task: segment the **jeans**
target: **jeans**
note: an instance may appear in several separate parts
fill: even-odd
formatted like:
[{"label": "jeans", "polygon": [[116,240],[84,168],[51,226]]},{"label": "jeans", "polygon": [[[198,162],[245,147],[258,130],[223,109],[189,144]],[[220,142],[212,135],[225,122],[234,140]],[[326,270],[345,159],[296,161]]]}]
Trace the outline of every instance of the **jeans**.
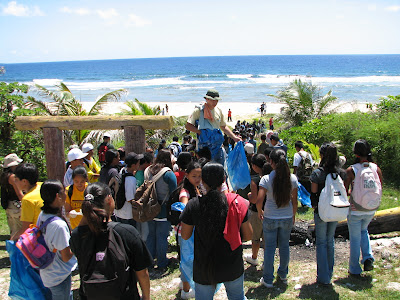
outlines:
[{"label": "jeans", "polygon": [[168,246],[168,238],[171,226],[171,223],[168,221],[157,221],[153,220],[148,222],[149,232],[146,242],[146,244],[153,258],[157,258],[157,267],[162,268],[167,267],[168,263],[168,260],[166,255]]},{"label": "jeans", "polygon": [[364,215],[353,215],[349,214],[347,219],[348,221],[348,226],[350,241],[349,273],[354,274],[360,274],[362,271],[359,261],[360,255],[360,248],[362,255],[362,264],[368,259],[374,259],[371,248],[368,230],[368,226],[374,216],[366,214]]},{"label": "jeans", "polygon": [[330,284],[333,272],[334,260],[334,238],[336,227],[338,222],[325,222],[321,220],[318,213],[314,213],[315,230],[316,238],[316,245],[317,267],[317,281],[323,284]]},{"label": "jeans", "polygon": [[[246,300],[247,298],[245,297],[243,284],[244,282],[244,272],[240,277],[232,281],[224,282],[224,285],[226,290],[227,296],[229,300]],[[203,285],[195,282],[195,294],[196,299],[202,300],[206,300],[213,299],[214,295],[216,291],[216,286],[212,285]]]},{"label": "jeans", "polygon": [[147,238],[149,233],[148,224],[147,222],[137,222],[136,225],[136,227],[143,241],[146,242]]},{"label": "jeans", "polygon": [[134,227],[136,227],[136,221],[133,219],[125,219],[117,217],[116,218],[117,222],[121,222],[120,223],[132,225]]},{"label": "jeans", "polygon": [[51,292],[53,300],[71,300],[73,299],[72,295],[71,286],[71,273],[64,281],[57,285],[49,288]]},{"label": "jeans", "polygon": [[279,219],[272,219],[264,218],[263,223],[263,229],[265,245],[264,252],[264,264],[263,277],[265,283],[272,284],[274,279],[274,262],[275,250],[278,244],[279,249],[280,263],[277,273],[280,278],[286,278],[288,273],[288,268],[290,256],[289,243],[290,235],[293,223],[293,218]]}]

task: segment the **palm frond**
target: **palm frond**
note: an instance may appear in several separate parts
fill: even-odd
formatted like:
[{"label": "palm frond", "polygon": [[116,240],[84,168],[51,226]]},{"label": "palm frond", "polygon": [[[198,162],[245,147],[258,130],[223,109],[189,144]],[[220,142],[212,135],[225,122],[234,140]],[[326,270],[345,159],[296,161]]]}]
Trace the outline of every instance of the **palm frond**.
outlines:
[{"label": "palm frond", "polygon": [[154,114],[154,109],[145,103],[140,102],[139,100],[135,98],[135,101],[139,108],[145,116],[146,115],[154,115],[155,113]]},{"label": "palm frond", "polygon": [[114,101],[119,101],[122,97],[122,96],[126,95],[128,91],[125,89],[117,89],[119,90],[112,91],[103,95],[98,98],[88,113],[88,115],[95,115],[100,113],[100,112],[103,108],[104,104]]},{"label": "palm frond", "polygon": [[55,114],[56,116],[54,107],[49,103],[44,102],[33,97],[27,97],[28,100],[25,104],[26,108],[33,109],[37,108],[42,110],[45,113],[43,114],[54,116]]},{"label": "palm frond", "polygon": [[142,111],[140,110],[132,100],[129,100],[125,102],[125,105],[128,106],[129,109],[122,109],[121,112],[122,115],[143,115]]}]

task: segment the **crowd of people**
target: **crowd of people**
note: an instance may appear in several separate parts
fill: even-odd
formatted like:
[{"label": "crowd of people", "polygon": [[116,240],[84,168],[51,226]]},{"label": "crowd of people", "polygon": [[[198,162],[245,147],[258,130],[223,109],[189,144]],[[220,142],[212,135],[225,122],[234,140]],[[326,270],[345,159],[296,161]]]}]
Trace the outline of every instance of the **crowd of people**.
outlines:
[{"label": "crowd of people", "polygon": [[[382,180],[382,171],[372,162],[371,149],[366,140],[357,140],[354,145],[355,163],[344,171],[340,163],[336,146],[332,143],[323,143],[320,148],[321,161],[318,168],[300,140],[294,146],[297,151],[293,160],[294,174],[290,172],[287,156],[287,147],[273,130],[263,134],[263,124],[239,122],[233,131],[227,127],[222,112],[216,107],[220,99],[217,91],[211,89],[205,97],[207,103],[195,109],[185,127],[198,135],[196,140],[187,132],[167,146],[163,139],[157,149],[149,149],[141,155],[130,151],[121,161],[122,150],[116,150],[110,142],[110,134],[104,134],[104,142],[97,147],[99,166],[94,158],[94,146],[88,143],[69,151],[64,183],[53,179],[38,183],[39,175],[34,163],[24,162],[15,153],[5,157],[1,179],[1,204],[6,211],[11,239],[16,241],[31,224],[41,225],[52,217],[43,234],[49,250],[56,252],[55,258],[49,266],[39,272],[44,285],[50,289],[53,299],[71,299],[71,272],[78,266],[81,283],[79,293],[81,299],[91,299],[92,295],[102,292],[105,286],[91,287],[88,277],[94,261],[106,259],[105,250],[113,233],[122,243],[128,258],[128,279],[117,299],[150,299],[149,267],[163,272],[171,262],[167,257],[169,235],[174,229],[180,250],[181,298],[212,299],[220,284],[224,283],[228,299],[246,299],[244,291],[244,278],[243,242],[252,240],[252,253],[244,258],[250,264],[257,265],[260,248],[264,248],[263,272],[259,283],[268,288],[274,287],[274,267],[275,249],[279,247],[279,267],[276,273],[278,281],[287,283],[290,259],[289,242],[291,230],[295,221],[298,204],[298,182],[310,191],[315,223],[317,263],[316,282],[323,286],[330,286],[334,263],[334,235],[337,222],[323,222],[318,213],[319,196],[325,185],[327,174],[335,174],[343,179],[347,192],[351,196],[354,178],[365,163],[370,164]],[[373,270],[373,257],[367,228],[376,211],[362,211],[352,204],[348,214],[348,223],[350,238],[349,275],[360,276],[361,271]],[[251,180],[247,190],[231,191],[228,176],[224,168],[224,161],[239,140],[244,143]],[[154,219],[147,222],[137,222],[131,213],[136,191],[143,183],[157,177],[155,188],[161,209]],[[125,201],[122,206],[116,207],[114,196],[109,186],[111,181],[121,175],[124,181]],[[176,195],[182,211],[177,225],[172,226],[169,220],[167,202]],[[256,134],[261,137],[257,148]],[[360,248],[362,258],[360,267]]]}]

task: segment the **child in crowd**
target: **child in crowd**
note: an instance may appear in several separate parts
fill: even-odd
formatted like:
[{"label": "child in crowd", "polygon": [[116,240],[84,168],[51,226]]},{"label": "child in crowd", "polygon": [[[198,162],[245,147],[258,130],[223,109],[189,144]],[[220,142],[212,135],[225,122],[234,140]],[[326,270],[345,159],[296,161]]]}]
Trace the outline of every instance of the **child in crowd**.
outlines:
[{"label": "child in crowd", "polygon": [[138,169],[135,174],[135,177],[137,181],[137,187],[139,187],[143,184],[144,180],[144,170],[152,164],[154,158],[153,153],[151,153],[146,151],[143,155],[143,158],[140,159],[140,164]]},{"label": "child in crowd", "polygon": [[186,171],[188,165],[192,160],[191,154],[188,152],[181,152],[178,157],[176,164],[178,165],[179,169],[178,171],[174,172],[175,175],[177,179],[177,184],[179,185],[185,177]]},{"label": "child in crowd", "polygon": [[249,211],[250,217],[250,222],[252,226],[253,231],[252,242],[252,255],[245,256],[245,260],[249,263],[254,265],[258,265],[258,259],[257,259],[263,233],[262,226],[262,220],[258,216],[256,204],[257,202],[257,197],[259,189],[259,184],[262,176],[270,174],[272,170],[272,167],[263,154],[254,154],[251,159],[251,167],[257,174],[251,176],[251,180],[250,189],[251,191],[248,195],[250,203],[250,207]]},{"label": "child in crowd", "polygon": [[71,272],[76,269],[77,262],[75,257],[71,251],[69,243],[70,239],[70,230],[67,223],[63,218],[61,212],[66,200],[66,192],[61,182],[57,180],[47,180],[42,185],[40,191],[41,198],[43,199],[43,205],[36,225],[39,227],[48,220],[52,218],[47,225],[46,229],[43,233],[46,244],[50,251],[56,251],[54,259],[50,265],[45,268],[40,270],[40,276],[44,285],[50,289],[52,295],[52,299],[63,300],[72,300],[71,283]]},{"label": "child in crowd", "polygon": [[41,207],[43,206],[43,201],[40,195],[40,190],[42,183],[38,182],[39,174],[36,165],[29,163],[22,163],[16,168],[15,173],[15,183],[21,191],[25,193],[22,199],[21,204],[21,228],[10,239],[16,241],[23,232],[28,229],[30,224],[36,224],[39,215],[41,211]]},{"label": "child in crowd", "polygon": [[330,286],[333,273],[334,259],[334,236],[336,228],[338,222],[324,222],[320,217],[318,211],[318,204],[320,194],[325,185],[326,176],[331,173],[341,177],[345,182],[346,174],[342,169],[339,168],[339,164],[336,146],[332,143],[323,143],[320,148],[321,163],[319,168],[313,171],[310,178],[311,182],[311,203],[314,210],[314,216],[316,240],[317,272],[317,283],[323,286]]},{"label": "child in crowd", "polygon": [[[147,268],[152,265],[152,258],[145,244],[140,237],[136,229],[130,225],[119,223],[112,229],[108,224],[111,220],[111,214],[113,213],[115,206],[114,200],[111,195],[111,191],[109,187],[102,183],[94,183],[89,185],[85,191],[85,199],[82,205],[83,218],[80,224],[72,233],[70,242],[72,251],[77,256],[81,281],[81,287],[79,291],[81,299],[86,299],[85,293],[82,287],[82,279],[94,254],[98,254],[97,249],[102,249],[101,245],[108,244],[108,236],[107,229],[115,231],[122,239],[127,254],[129,258],[130,269],[129,270],[131,280],[128,281],[128,286],[120,299],[141,299],[146,300],[150,299],[150,281]],[[137,280],[141,288],[142,294],[140,298],[137,286]]]},{"label": "child in crowd", "polygon": [[118,151],[114,149],[109,149],[105,154],[105,163],[101,169],[100,173],[99,182],[106,183],[104,184],[108,185],[111,178],[116,176],[117,175],[118,175],[120,169],[119,166],[120,159],[120,155]]},{"label": "child in crowd", "polygon": [[67,187],[67,196],[65,206],[65,210],[70,221],[71,229],[76,228],[79,224],[82,218],[81,206],[84,199],[84,192],[88,184],[88,175],[85,168],[82,166],[77,166],[73,171],[72,176],[73,184]]},{"label": "child in crowd", "polygon": [[[217,283],[224,283],[228,299],[246,299],[243,288],[244,276],[244,268],[242,256],[242,247],[241,242],[250,239],[252,234],[251,226],[248,220],[247,214],[248,202],[236,194],[228,199],[219,189],[224,181],[224,167],[217,163],[207,163],[202,170],[202,181],[208,193],[200,199],[193,199],[189,201],[181,216],[182,226],[181,237],[187,241],[192,235],[194,228],[194,251],[193,278],[195,282],[195,293],[197,299],[213,299]],[[237,205],[238,210],[234,209],[233,205]]]},{"label": "child in crowd", "polygon": [[83,159],[84,161],[84,165],[87,171],[88,175],[88,182],[92,183],[98,181],[99,174],[101,169],[99,165],[96,162],[93,157],[94,153],[93,151],[94,147],[91,143],[85,143],[82,147],[82,151],[83,153],[87,153],[87,156]]},{"label": "child in crowd", "polygon": [[[263,229],[265,246],[264,251],[264,264],[263,277],[259,280],[266,288],[273,288],[274,272],[274,262],[275,250],[278,245],[279,251],[280,262],[277,274],[279,278],[283,283],[287,283],[288,267],[290,258],[289,247],[289,242],[291,230],[294,223],[298,205],[297,194],[297,179],[295,175],[290,174],[290,170],[286,160],[286,156],[284,151],[280,149],[274,149],[270,155],[270,162],[273,170],[269,175],[263,176],[260,182],[257,203],[257,207],[259,218],[263,220]],[[265,203],[263,208],[264,199]]]},{"label": "child in crowd", "polygon": [[[362,263],[364,266],[364,271],[371,271],[374,267],[373,263],[374,259],[369,239],[368,226],[375,214],[376,210],[370,211],[364,211],[358,210],[354,204],[352,204],[347,220],[350,242],[349,274],[355,276],[360,276],[362,270],[359,261],[361,248],[362,259]],[[355,142],[353,150],[356,157],[355,163],[346,170],[347,178],[345,182],[346,190],[353,189],[354,180],[357,173],[362,171],[363,166],[368,166],[377,172],[381,184],[383,179],[381,169],[374,163],[373,163],[370,144],[365,140],[360,139]],[[355,196],[351,192],[350,196],[350,200]]]},{"label": "child in crowd", "polygon": [[[181,236],[181,224],[178,224],[177,228],[179,247],[180,245],[181,266],[181,270],[182,274],[181,277],[183,284],[183,288],[181,292],[181,298],[184,299],[194,298],[195,293],[193,287],[191,288],[190,284],[193,280],[193,240],[183,240]],[[190,162],[187,166],[184,179],[178,187],[179,193],[179,201],[186,205],[192,199],[201,195],[198,187],[201,182],[201,165],[197,162]],[[182,267],[182,262],[185,262],[185,266],[189,267],[189,272],[184,272],[188,269]]]}]

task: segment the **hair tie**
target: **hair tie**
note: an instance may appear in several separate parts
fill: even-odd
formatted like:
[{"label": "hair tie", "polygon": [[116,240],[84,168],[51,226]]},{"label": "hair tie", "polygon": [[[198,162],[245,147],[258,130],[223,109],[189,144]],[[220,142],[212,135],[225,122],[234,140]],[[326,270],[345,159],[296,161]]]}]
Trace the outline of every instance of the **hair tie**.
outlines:
[{"label": "hair tie", "polygon": [[94,202],[94,196],[91,194],[87,194],[86,196],[85,194],[84,200],[87,201],[88,201],[93,204]]}]

